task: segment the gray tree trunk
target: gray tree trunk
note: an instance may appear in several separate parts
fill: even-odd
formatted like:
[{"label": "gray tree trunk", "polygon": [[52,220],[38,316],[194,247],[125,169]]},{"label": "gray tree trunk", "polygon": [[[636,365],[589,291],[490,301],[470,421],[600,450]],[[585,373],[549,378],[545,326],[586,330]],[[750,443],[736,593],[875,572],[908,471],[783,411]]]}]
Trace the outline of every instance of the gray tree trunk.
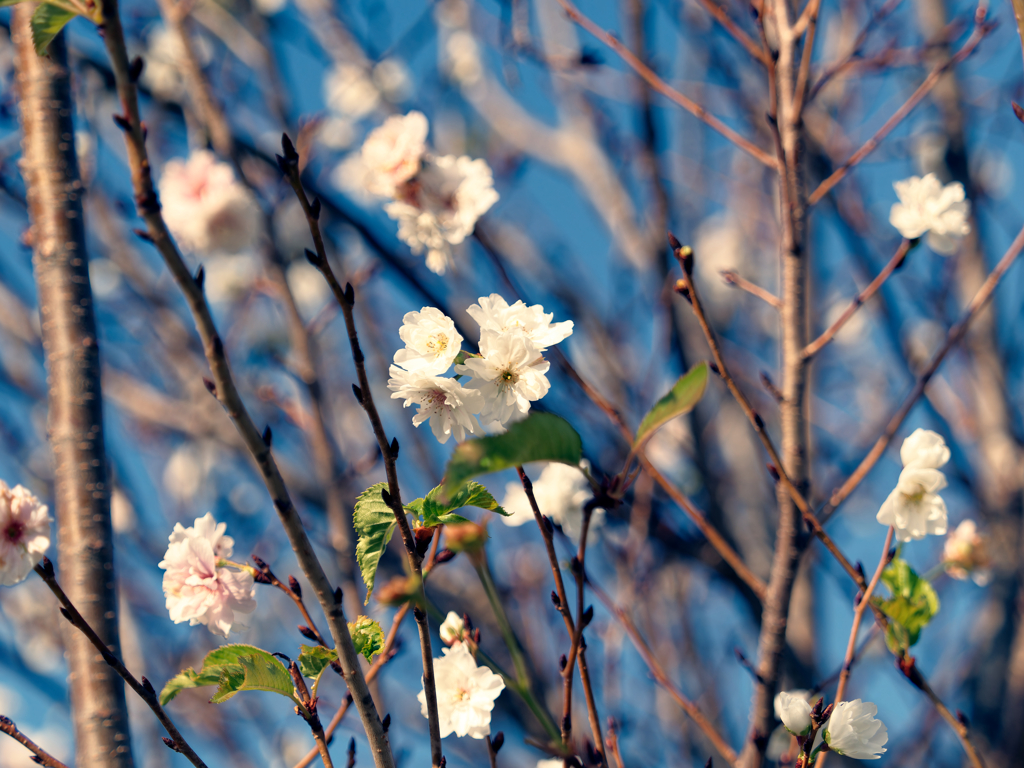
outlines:
[{"label": "gray tree trunk", "polygon": [[[75,152],[70,81],[63,33],[52,42],[48,58],[35,55],[29,23],[35,4],[27,3],[15,7],[12,28],[17,51],[17,68],[23,136],[21,171],[26,181],[34,267],[48,375],[49,405],[49,435],[55,462],[55,493],[59,567],[63,588],[92,627],[115,653],[119,653],[109,489],[102,425],[99,354],[85,246],[81,181]],[[69,683],[76,749],[76,765],[82,768],[133,768],[123,680],[110,669],[86,637],[66,623],[64,637],[70,674]]]}]

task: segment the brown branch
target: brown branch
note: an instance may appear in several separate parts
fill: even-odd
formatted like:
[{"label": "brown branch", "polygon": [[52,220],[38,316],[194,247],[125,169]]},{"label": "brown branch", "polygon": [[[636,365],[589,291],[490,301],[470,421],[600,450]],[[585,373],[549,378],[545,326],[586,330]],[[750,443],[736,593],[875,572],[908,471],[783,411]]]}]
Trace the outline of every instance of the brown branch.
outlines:
[{"label": "brown branch", "polygon": [[[843,701],[847,683],[849,679],[856,650],[856,643],[865,610],[869,607],[871,597],[880,579],[885,568],[890,561],[890,549],[894,533],[894,529],[891,525],[888,529],[878,566],[870,582],[865,590],[857,595],[852,626],[834,700],[836,705]],[[829,751],[823,751],[819,756],[816,763],[816,768],[823,768]]]},{"label": "brown branch", "polygon": [[144,676],[140,683],[124,665],[120,659],[100,637],[78,610],[57,582],[52,565],[45,557],[34,569],[61,603],[63,616],[86,637],[91,645],[97,650],[106,664],[115,671],[152,710],[170,737],[169,747],[183,755],[197,768],[206,768],[205,764],[186,741],[169,718],[160,703],[157,692]]},{"label": "brown branch", "polygon": [[603,29],[582,13],[568,0],[558,0],[570,19],[588,31],[611,48],[640,76],[655,90],[685,109],[693,115],[769,168],[778,169],[778,163],[772,156],[729,127],[698,104],[665,82],[612,34]]},{"label": "brown branch", "polygon": [[[411,607],[411,603],[406,603],[401,606],[396,613],[380,654],[370,667],[366,674],[367,684],[376,679],[381,667],[393,657],[393,648],[399,627]],[[350,693],[332,718],[325,730],[325,736],[329,740],[347,712],[352,702]],[[306,768],[315,760],[319,753],[318,748],[314,747],[292,768]]]},{"label": "brown branch", "polygon": [[823,522],[828,520],[835,510],[856,488],[881,457],[932,377],[951,349],[962,340],[972,320],[990,299],[999,282],[1014,262],[1024,246],[1024,226],[1009,247],[969,304],[962,317],[948,332],[946,340],[920,375],[915,385],[899,408],[889,421],[885,429],[868,454],[844,483],[832,493],[828,503],[824,506],[819,516]]},{"label": "brown branch", "polygon": [[314,591],[327,618],[342,667],[367,734],[377,768],[393,768],[394,760],[371,695],[365,683],[340,600],[331,586],[306,534],[271,451],[247,410],[234,382],[224,348],[200,285],[194,280],[172,240],[161,215],[153,184],[140,113],[136,86],[131,75],[117,0],[102,0],[104,38],[126,123],[125,140],[137,208],[147,227],[148,234],[184,295],[196,324],[213,377],[213,392],[233,421],[258,468],[304,574]]},{"label": "brown branch", "polygon": [[[36,54],[30,22],[36,3],[25,3],[15,7],[12,29],[17,51],[19,102],[23,132],[23,157],[19,165],[25,179],[43,347],[47,371],[49,442],[53,452],[59,557],[72,595],[104,641],[116,649],[119,636],[107,458],[105,449],[99,346],[88,267],[82,199],[84,195],[75,149],[70,76],[63,32],[54,39],[45,58]],[[83,636],[73,631],[64,631],[69,670],[68,679],[77,764],[106,768],[131,768],[133,762],[124,687]]]},{"label": "brown branch", "polygon": [[587,582],[596,596],[620,622],[643,660],[657,681],[671,696],[700,729],[728,764],[736,765],[737,755],[697,706],[681,693],[671,680],[655,657],[630,616],[612,600],[608,594],[588,577]]},{"label": "brown branch", "polygon": [[617,731],[614,720],[610,717],[608,721],[607,734],[608,747],[614,761],[614,768],[625,768],[619,746]]},{"label": "brown branch", "polygon": [[751,56],[764,65],[768,64],[768,56],[760,45],[743,30],[738,25],[723,7],[713,0],[699,0],[700,4],[731,34],[734,39],[746,49]]},{"label": "brown branch", "polygon": [[735,287],[748,293],[764,301],[777,309],[782,308],[782,302],[778,297],[765,289],[743,278],[735,270],[725,270],[720,273],[726,284]]},{"label": "brown branch", "polygon": [[13,721],[0,714],[0,730],[8,735],[35,755],[34,761],[48,768],[67,768],[69,767],[47,752],[18,729]]},{"label": "brown branch", "polygon": [[[742,558],[713,526],[687,496],[654,466],[642,451],[637,456],[646,473],[659,484],[666,493],[690,518],[718,553],[733,569],[741,580],[746,583],[758,598],[762,598],[766,588],[765,583],[746,566]],[[566,372],[581,388],[584,392],[608,417],[619,429],[626,444],[633,445],[634,434],[616,408],[594,388],[584,380],[561,351],[554,347],[553,352]]]},{"label": "brown branch", "polygon": [[904,103],[875,133],[869,140],[856,151],[808,196],[808,205],[814,205],[844,178],[850,169],[867,157],[910,112],[918,105],[939,81],[942,74],[966,59],[995,26],[984,23],[985,7],[980,4],[975,15],[975,28],[971,35],[957,53],[947,60],[936,66],[922,83]]},{"label": "brown branch", "polygon": [[[318,199],[314,203],[310,201],[301,182],[298,155],[290,139],[285,134],[282,139],[284,156],[279,158],[279,166],[292,187],[306,217],[316,251],[306,251],[307,258],[322,274],[342,311],[346,327],[352,357],[356,368],[359,385],[353,387],[357,399],[365,411],[370,422],[384,461],[388,487],[382,494],[383,501],[394,513],[413,572],[420,578],[421,602],[425,602],[420,555],[402,503],[396,463],[399,449],[397,439],[389,442],[374,401],[358,336],[354,315],[355,292],[350,283],[342,288],[328,259],[319,221],[321,205]],[[440,768],[442,752],[429,624],[425,611],[417,608],[412,611],[417,624],[420,643],[423,669],[423,683],[427,706],[433,768]]]},{"label": "brown branch", "polygon": [[893,272],[901,267],[913,243],[905,238],[892,258],[878,276],[854,298],[850,305],[834,323],[816,339],[804,348],[803,355],[807,360],[812,357],[828,344],[856,312],[862,306],[874,295]]}]

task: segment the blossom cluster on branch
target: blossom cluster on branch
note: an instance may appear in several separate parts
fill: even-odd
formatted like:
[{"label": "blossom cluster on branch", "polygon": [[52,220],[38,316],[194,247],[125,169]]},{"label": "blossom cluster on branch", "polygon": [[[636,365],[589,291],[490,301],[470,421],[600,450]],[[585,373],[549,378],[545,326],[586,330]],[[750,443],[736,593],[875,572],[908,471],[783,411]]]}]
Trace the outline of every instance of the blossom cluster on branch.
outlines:
[{"label": "blossom cluster on branch", "polygon": [[428,150],[426,140],[429,128],[427,118],[420,112],[414,111],[402,116],[392,116],[368,135],[362,146],[358,162],[348,172],[361,175],[362,186],[372,195],[392,199],[383,207],[389,217],[398,221],[398,237],[409,245],[414,254],[426,253],[426,265],[433,273],[444,274],[453,263],[452,246],[462,243],[474,230],[477,220],[498,201],[499,197],[493,186],[493,175],[486,161],[465,156],[435,155]]},{"label": "blossom cluster on branch", "polygon": [[[551,346],[562,341],[572,333],[573,321],[553,323],[553,313],[545,313],[540,305],[527,306],[520,300],[511,305],[499,294],[490,294],[468,308],[467,313],[480,324],[479,353],[467,353],[460,348],[463,340],[452,320],[431,306],[405,315],[400,335],[406,346],[395,354],[388,384],[393,399],[403,399],[405,407],[415,404],[420,406],[412,422],[417,426],[428,420],[435,437],[444,444],[452,434],[460,442],[469,434],[498,430],[526,416],[532,403],[544,397],[551,386],[546,375],[550,366],[542,354]],[[445,375],[454,364],[455,377]],[[461,377],[470,377],[464,385]]]}]

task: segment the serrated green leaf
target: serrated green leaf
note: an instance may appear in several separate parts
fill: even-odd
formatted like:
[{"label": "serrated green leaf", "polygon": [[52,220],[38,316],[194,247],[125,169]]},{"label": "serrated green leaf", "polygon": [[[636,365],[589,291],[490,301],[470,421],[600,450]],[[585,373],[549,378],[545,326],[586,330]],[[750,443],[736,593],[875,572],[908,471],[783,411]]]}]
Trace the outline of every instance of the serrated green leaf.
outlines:
[{"label": "serrated green leaf", "polygon": [[634,446],[638,449],[653,436],[657,429],[672,419],[688,412],[694,408],[701,398],[705,390],[708,378],[708,366],[706,362],[700,362],[678,380],[669,393],[659,400],[643,419],[637,431]]},{"label": "serrated green leaf", "polygon": [[349,622],[348,626],[356,651],[364,656],[367,661],[371,661],[372,657],[381,652],[384,646],[385,638],[382,628],[378,622],[367,616],[358,616],[355,622]]},{"label": "serrated green leaf", "polygon": [[301,674],[305,677],[316,678],[329,666],[331,662],[337,659],[337,652],[333,649],[329,649],[322,646],[316,646],[300,645],[300,654],[297,661]]},{"label": "serrated green leaf", "polygon": [[367,592],[365,604],[369,602],[372,592],[379,560],[392,536],[397,523],[394,513],[383,501],[380,491],[387,486],[382,482],[371,486],[358,497],[353,514],[353,524],[357,534],[356,557]]},{"label": "serrated green leaf", "polygon": [[939,610],[940,604],[938,596],[930,583],[918,575],[906,561],[897,558],[883,571],[882,580],[893,593],[889,599],[878,599],[874,602],[891,620],[886,636],[886,641],[895,652],[905,651],[919,640],[921,632]]},{"label": "serrated green leaf", "polygon": [[[275,657],[269,653],[253,646],[232,646],[237,649],[237,665],[224,665],[219,688],[211,699],[211,703],[222,703],[241,691],[257,690],[278,693],[298,703],[295,697],[292,679],[286,667]],[[242,672],[239,676],[239,666]]]},{"label": "serrated green leaf", "polygon": [[44,3],[36,9],[31,18],[30,23],[33,42],[37,55],[42,56],[47,55],[47,50],[50,43],[69,21],[79,14],[75,12],[52,3]]},{"label": "serrated green leaf", "polygon": [[239,644],[230,644],[218,648],[208,653],[199,672],[191,668],[183,670],[166,684],[160,695],[161,704],[167,704],[182,690],[217,684],[218,688],[210,702],[219,703],[227,700],[241,690],[268,690],[279,693],[294,700],[294,694],[290,675],[282,663],[271,654],[254,646]]},{"label": "serrated green leaf", "polygon": [[444,497],[444,486],[438,486],[431,490],[424,499],[417,499],[406,506],[409,511],[421,518],[426,527],[447,523],[456,523],[467,522],[466,518],[453,514],[453,511],[470,506],[491,511],[506,517],[510,514],[500,506],[492,495],[484,486],[472,481],[461,488],[448,501]]},{"label": "serrated green leaf", "polygon": [[582,444],[580,436],[566,420],[549,413],[535,412],[522,421],[511,425],[505,434],[467,440],[458,446],[448,464],[442,492],[442,498],[453,499],[471,477],[538,461],[553,461],[578,466],[582,458]]}]

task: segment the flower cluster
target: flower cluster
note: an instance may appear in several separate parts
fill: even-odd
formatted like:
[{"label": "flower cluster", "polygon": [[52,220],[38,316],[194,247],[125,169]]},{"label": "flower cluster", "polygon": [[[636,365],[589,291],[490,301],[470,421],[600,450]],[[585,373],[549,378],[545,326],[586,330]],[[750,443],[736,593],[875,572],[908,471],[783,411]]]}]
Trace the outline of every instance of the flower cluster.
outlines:
[{"label": "flower cluster", "polygon": [[478,219],[497,202],[499,195],[494,189],[492,172],[486,161],[465,156],[435,156],[426,149],[428,122],[422,113],[414,111],[402,116],[392,116],[368,135],[361,149],[362,185],[372,194],[393,199],[385,207],[388,216],[399,223],[398,237],[409,245],[415,254],[426,252],[426,266],[437,274],[443,274],[452,262],[451,246],[460,244],[472,233]]},{"label": "flower cluster", "polygon": [[203,150],[193,152],[186,162],[176,158],[165,165],[159,184],[159,193],[167,226],[181,247],[197,253],[236,253],[252,248],[262,232],[262,214],[258,203],[251,191],[238,181],[230,165],[217,161],[213,153]]},{"label": "flower cluster", "polygon": [[50,544],[50,526],[52,519],[48,513],[48,507],[20,484],[11,489],[4,481],[0,480],[0,585],[11,586],[24,580],[32,569],[40,560]]},{"label": "flower cluster", "polygon": [[239,631],[246,628],[239,614],[251,614],[256,606],[253,574],[249,569],[233,569],[224,561],[232,555],[234,540],[225,535],[226,523],[217,524],[211,513],[195,519],[194,526],[185,528],[178,522],[169,537],[169,544],[163,560],[157,565],[166,571],[163,578],[163,588],[170,617],[175,623],[189,621],[190,625],[205,624],[212,633],[227,637],[231,630]]},{"label": "flower cluster", "polygon": [[[857,700],[835,703],[823,730],[823,740],[830,750],[842,755],[858,760],[877,759],[886,751],[884,746],[888,739],[886,726],[874,717],[878,711],[875,705]],[[813,720],[815,709],[811,702],[812,697],[809,691],[797,690],[777,694],[774,703],[775,713],[788,731],[799,738],[810,737],[822,723]],[[817,748],[818,738],[813,745]]]},{"label": "flower cluster", "polygon": [[905,238],[913,240],[927,234],[928,245],[936,252],[943,255],[951,255],[956,252],[963,237],[970,232],[969,215],[970,203],[966,201],[964,187],[958,181],[944,186],[934,174],[928,174],[922,178],[915,176],[893,184],[900,202],[893,205],[890,212],[890,222]]},{"label": "flower cluster", "polygon": [[[461,352],[462,336],[457,332],[453,321],[435,308],[429,307],[404,315],[400,336],[407,346],[395,354],[388,384],[393,399],[403,399],[405,407],[415,404],[420,407],[412,422],[417,426],[428,420],[435,437],[444,444],[452,434],[458,442],[486,428],[497,429],[522,418],[530,411],[531,403],[542,398],[550,387],[546,374],[550,364],[542,357],[547,348],[572,334],[573,321],[552,323],[553,314],[545,314],[541,305],[526,306],[521,300],[510,306],[500,295],[492,294],[468,308],[467,312],[480,324],[479,355],[464,354],[465,363],[455,364]],[[467,384],[445,375],[454,363],[456,375],[471,377]]]},{"label": "flower cluster", "polygon": [[936,493],[947,485],[945,475],[938,469],[950,459],[950,452],[941,436],[931,431],[918,429],[903,442],[900,453],[904,468],[901,473],[896,487],[882,505],[876,517],[881,524],[895,527],[897,541],[903,542],[924,538],[927,534],[944,535],[947,530],[947,510],[944,500]]},{"label": "flower cluster", "polygon": [[[505,686],[502,678],[486,667],[479,668],[466,642],[456,642],[451,647],[442,649],[443,656],[434,659],[435,684],[440,732],[442,739],[453,733],[460,737],[469,736],[480,740],[490,734],[491,713],[495,701]],[[428,717],[425,691],[421,691],[418,696],[423,716]]]},{"label": "flower cluster", "polygon": [[974,520],[964,520],[948,535],[944,545],[943,558],[946,572],[954,579],[965,580],[970,576],[974,582],[980,586],[987,584],[991,577],[991,563],[985,538],[979,533]]},{"label": "flower cluster", "polygon": [[[569,538],[578,543],[582,528],[583,506],[594,496],[582,469],[559,463],[549,463],[533,483],[533,491],[540,512],[558,524]],[[518,526],[534,519],[532,509],[521,482],[509,482],[506,487],[506,494],[500,505],[511,515],[500,519],[507,525]],[[592,539],[595,530],[604,523],[604,509],[596,508],[592,513],[588,537],[588,543]],[[588,469],[587,461],[582,465]]]}]

